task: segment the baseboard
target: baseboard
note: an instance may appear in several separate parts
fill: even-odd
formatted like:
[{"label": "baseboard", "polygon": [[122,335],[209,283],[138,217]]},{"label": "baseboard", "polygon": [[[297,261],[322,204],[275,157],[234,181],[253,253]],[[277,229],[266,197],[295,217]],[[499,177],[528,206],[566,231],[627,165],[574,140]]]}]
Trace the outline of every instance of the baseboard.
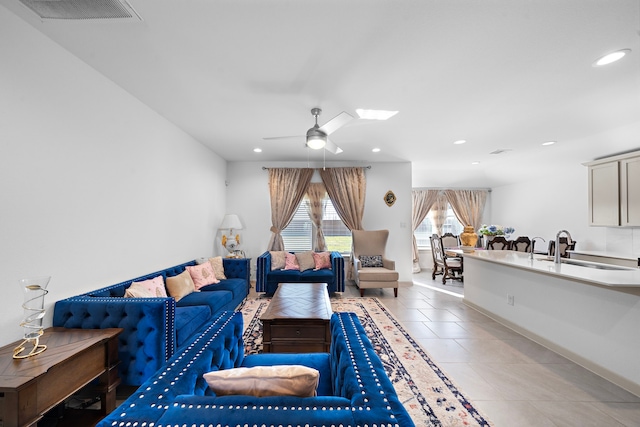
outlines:
[{"label": "baseboard", "polygon": [[463,299],[464,304],[480,312],[529,339],[555,352],[601,377],[613,383],[635,395],[640,397],[640,385],[637,384],[591,361],[586,359],[580,355],[554,343],[512,322],[486,310],[467,300]]}]

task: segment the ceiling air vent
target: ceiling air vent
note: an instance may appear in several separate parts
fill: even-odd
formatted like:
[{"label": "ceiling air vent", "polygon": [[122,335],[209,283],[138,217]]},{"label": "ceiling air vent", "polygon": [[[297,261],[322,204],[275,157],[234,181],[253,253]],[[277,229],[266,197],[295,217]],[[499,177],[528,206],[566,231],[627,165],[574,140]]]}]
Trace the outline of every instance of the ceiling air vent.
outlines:
[{"label": "ceiling air vent", "polygon": [[129,3],[125,0],[20,0],[20,2],[37,14],[43,20],[107,20],[130,21],[141,21],[142,19]]},{"label": "ceiling air vent", "polygon": [[504,153],[510,151],[512,151],[512,149],[497,149],[493,151],[488,154],[493,154],[495,155]]}]

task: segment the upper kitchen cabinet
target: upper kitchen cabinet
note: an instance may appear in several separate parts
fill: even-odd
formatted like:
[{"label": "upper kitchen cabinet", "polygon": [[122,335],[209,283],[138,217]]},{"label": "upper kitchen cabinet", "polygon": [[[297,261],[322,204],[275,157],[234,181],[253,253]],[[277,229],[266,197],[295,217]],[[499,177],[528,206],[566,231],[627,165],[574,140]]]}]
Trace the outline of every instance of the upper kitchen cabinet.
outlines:
[{"label": "upper kitchen cabinet", "polygon": [[584,164],[588,166],[589,180],[589,225],[596,226],[640,226],[640,151],[598,160]]},{"label": "upper kitchen cabinet", "polygon": [[622,226],[640,226],[640,155],[620,161],[620,197],[621,201],[620,220]]}]

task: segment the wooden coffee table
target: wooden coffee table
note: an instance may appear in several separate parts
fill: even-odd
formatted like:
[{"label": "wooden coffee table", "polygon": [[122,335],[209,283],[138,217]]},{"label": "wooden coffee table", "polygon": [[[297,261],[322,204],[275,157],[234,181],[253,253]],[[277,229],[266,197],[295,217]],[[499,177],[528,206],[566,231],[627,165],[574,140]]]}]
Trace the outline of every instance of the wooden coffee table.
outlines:
[{"label": "wooden coffee table", "polygon": [[267,310],[261,317],[263,324],[263,353],[285,353],[329,352],[331,341],[330,321],[332,310],[326,283],[280,283]]},{"label": "wooden coffee table", "polygon": [[48,411],[97,378],[96,391],[101,397],[101,410],[97,412],[95,422],[114,409],[116,402],[116,387],[120,382],[118,374],[118,346],[117,337],[123,329],[69,329],[56,327],[46,329],[40,339],[40,343],[48,346],[43,353],[24,359],[13,359],[13,349],[20,341],[0,348],[0,425],[4,427],[33,426]]}]

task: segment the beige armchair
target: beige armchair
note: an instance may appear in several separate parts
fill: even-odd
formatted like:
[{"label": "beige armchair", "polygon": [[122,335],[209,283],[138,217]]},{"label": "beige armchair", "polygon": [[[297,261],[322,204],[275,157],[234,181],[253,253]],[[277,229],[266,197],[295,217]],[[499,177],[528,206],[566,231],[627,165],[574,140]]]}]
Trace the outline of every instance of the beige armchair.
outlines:
[{"label": "beige armchair", "polygon": [[360,295],[364,297],[364,289],[371,288],[394,288],[394,296],[397,297],[398,291],[398,281],[399,275],[395,268],[395,262],[386,258],[385,253],[385,249],[388,238],[389,230],[383,230],[367,231],[363,230],[352,230],[352,239],[353,249],[352,260],[354,268],[354,276],[356,284],[360,290]]}]

